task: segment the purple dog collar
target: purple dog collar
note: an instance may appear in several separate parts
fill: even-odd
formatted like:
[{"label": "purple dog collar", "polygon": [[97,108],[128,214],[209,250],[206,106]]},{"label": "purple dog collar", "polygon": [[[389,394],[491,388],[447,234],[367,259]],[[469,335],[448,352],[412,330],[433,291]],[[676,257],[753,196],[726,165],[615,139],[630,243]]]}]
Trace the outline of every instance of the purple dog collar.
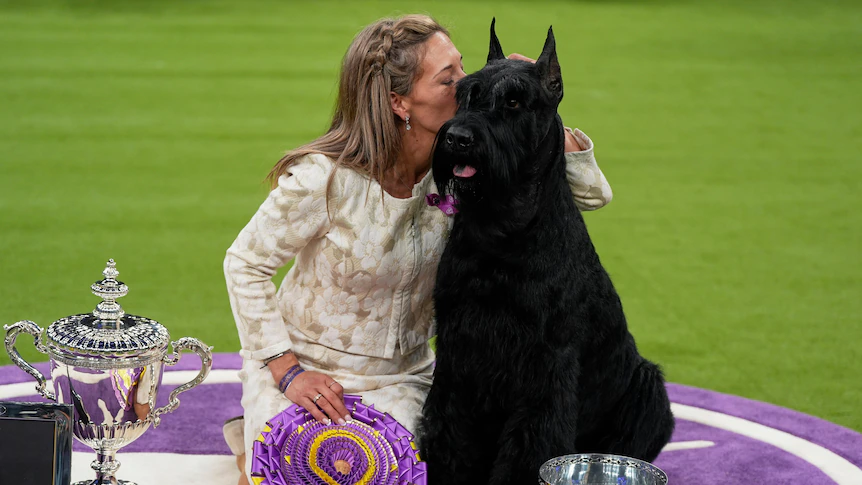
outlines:
[{"label": "purple dog collar", "polygon": [[457,204],[457,200],[451,194],[447,194],[444,199],[438,194],[433,193],[426,195],[426,205],[438,207],[442,212],[448,216],[451,216],[458,213]]}]

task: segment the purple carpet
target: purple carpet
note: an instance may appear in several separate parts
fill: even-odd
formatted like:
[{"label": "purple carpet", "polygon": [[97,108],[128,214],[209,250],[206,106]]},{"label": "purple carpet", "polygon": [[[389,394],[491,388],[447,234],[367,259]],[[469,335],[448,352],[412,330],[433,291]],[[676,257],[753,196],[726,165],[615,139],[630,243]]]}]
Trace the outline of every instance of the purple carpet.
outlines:
[{"label": "purple carpet", "polygon": [[[809,415],[772,405],[711,391],[669,383],[668,388],[678,419],[671,445],[654,463],[666,471],[672,485],[783,484],[862,484],[862,434]],[[121,452],[153,452],[203,454],[230,454],[221,432],[224,420],[242,413],[240,405],[240,384],[232,371],[240,368],[240,357],[235,354],[215,354],[213,369],[225,370],[195,389],[180,395],[181,405],[174,413],[163,416],[162,425],[145,433],[139,440],[124,448]],[[8,389],[8,384],[33,381],[27,374],[13,366],[0,367],[0,392]],[[199,361],[190,354],[165,372],[199,369]],[[160,392],[159,405],[164,405],[174,385],[164,385]],[[20,401],[42,401],[34,395],[18,395],[4,399]],[[84,451],[88,449],[76,441],[75,450]],[[35,366],[45,373],[48,365],[43,363]],[[726,421],[738,427],[730,430]]]}]

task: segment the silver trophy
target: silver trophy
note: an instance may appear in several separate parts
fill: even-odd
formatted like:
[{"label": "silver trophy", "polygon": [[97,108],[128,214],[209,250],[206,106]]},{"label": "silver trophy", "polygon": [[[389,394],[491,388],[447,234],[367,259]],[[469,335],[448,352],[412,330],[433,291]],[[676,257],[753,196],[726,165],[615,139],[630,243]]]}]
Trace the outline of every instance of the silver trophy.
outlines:
[{"label": "silver trophy", "polygon": [[626,456],[594,453],[563,455],[549,460],[542,465],[539,471],[540,476],[539,485],[668,485],[668,478],[665,472],[650,463]]},{"label": "silver trophy", "polygon": [[[33,322],[25,320],[6,326],[5,347],[13,362],[37,380],[37,392],[49,400],[74,405],[73,435],[79,440],[96,451],[97,459],[90,464],[97,474],[95,480],[79,482],[74,485],[135,484],[115,479],[115,473],[121,464],[114,457],[117,451],[140,437],[151,425],[159,426],[161,414],[172,412],[180,405],[179,394],[200,384],[209,373],[212,363],[211,348],[194,338],[182,338],[172,343],[167,329],[156,321],[144,317],[126,314],[116,300],[128,294],[128,287],[115,278],[120,275],[111,259],[103,273],[105,278],[91,285],[92,292],[103,300],[93,312],[65,317],[54,322],[45,331]],[[172,391],[167,406],[156,408],[156,400],[164,365],[176,365],[181,351],[191,351],[199,355],[202,363],[200,371],[194,379]],[[16,339],[22,332],[33,336],[37,350],[50,356],[52,390],[47,389],[45,377],[21,357],[15,346]],[[169,341],[174,351],[168,354]]]}]

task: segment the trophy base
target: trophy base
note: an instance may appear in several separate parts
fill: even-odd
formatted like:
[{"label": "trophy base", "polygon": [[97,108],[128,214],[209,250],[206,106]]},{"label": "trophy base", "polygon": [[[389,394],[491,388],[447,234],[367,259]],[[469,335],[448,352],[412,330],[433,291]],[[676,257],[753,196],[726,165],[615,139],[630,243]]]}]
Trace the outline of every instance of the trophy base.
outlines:
[{"label": "trophy base", "polygon": [[97,480],[99,479],[90,481],[90,480],[75,482],[70,485],[138,485],[134,482],[123,480],[113,480],[115,481],[107,480]]}]

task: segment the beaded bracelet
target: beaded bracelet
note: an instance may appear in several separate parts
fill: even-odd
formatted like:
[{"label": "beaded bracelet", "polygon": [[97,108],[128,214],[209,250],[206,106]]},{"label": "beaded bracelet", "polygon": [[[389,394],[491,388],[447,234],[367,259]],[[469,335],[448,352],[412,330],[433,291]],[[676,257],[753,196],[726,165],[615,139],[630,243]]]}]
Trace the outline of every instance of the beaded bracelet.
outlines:
[{"label": "beaded bracelet", "polygon": [[280,381],[278,387],[281,393],[284,394],[289,386],[298,375],[304,372],[304,371],[299,365],[295,365],[289,369]]}]

